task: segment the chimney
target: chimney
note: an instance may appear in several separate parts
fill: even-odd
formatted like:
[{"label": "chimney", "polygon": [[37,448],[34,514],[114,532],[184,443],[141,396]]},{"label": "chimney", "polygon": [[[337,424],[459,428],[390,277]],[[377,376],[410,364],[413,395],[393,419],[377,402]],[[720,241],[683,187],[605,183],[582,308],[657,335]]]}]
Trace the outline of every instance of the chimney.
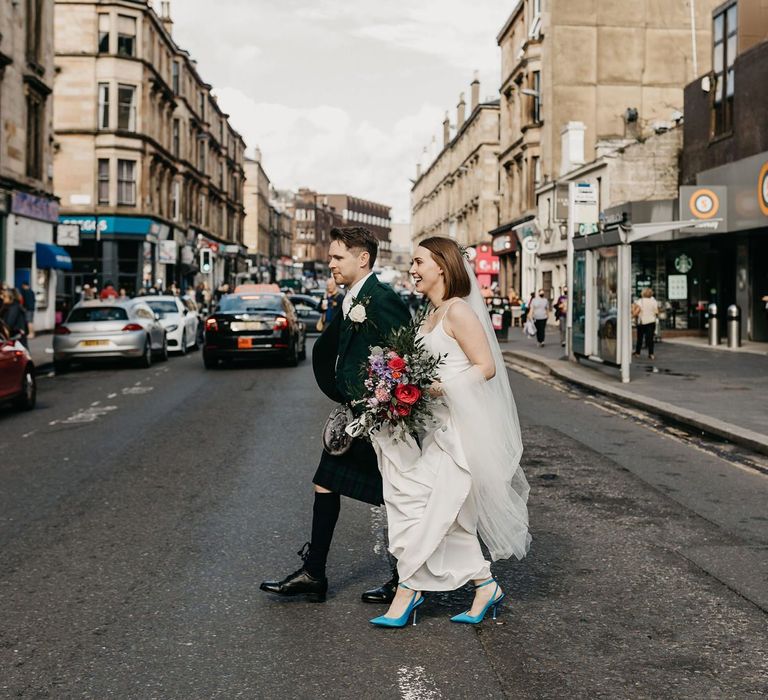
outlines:
[{"label": "chimney", "polygon": [[260,163],[262,159],[262,153],[259,147],[257,145],[254,150],[254,156],[253,160]]},{"label": "chimney", "polygon": [[172,28],[173,22],[170,16],[170,0],[161,0],[161,15],[160,19],[163,26],[169,35],[173,34],[172,33]]},{"label": "chimney", "polygon": [[448,111],[446,110],[444,119],[443,124],[443,147],[447,146],[450,140],[450,124]]},{"label": "chimney", "polygon": [[473,80],[471,84],[471,110],[473,111],[478,106],[479,102],[480,89],[479,72],[474,70]]},{"label": "chimney", "polygon": [[457,106],[457,130],[461,129],[465,121],[466,116],[465,112],[466,104],[464,98],[464,92],[460,93],[460,98],[459,102]]},{"label": "chimney", "polygon": [[420,162],[419,161],[416,165],[416,179],[419,179],[421,176],[422,166]]},{"label": "chimney", "polygon": [[584,148],[584,134],[586,127],[582,122],[575,121],[571,121],[561,130],[561,159],[560,174],[561,176],[566,174],[575,168],[585,163]]}]

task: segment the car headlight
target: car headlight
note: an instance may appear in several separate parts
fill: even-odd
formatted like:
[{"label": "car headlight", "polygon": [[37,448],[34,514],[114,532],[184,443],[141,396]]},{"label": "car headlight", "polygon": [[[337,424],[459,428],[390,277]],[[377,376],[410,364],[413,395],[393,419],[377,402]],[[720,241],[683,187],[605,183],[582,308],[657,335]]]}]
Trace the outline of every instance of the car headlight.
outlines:
[{"label": "car headlight", "polygon": [[178,328],[178,324],[174,324],[170,325],[165,329],[169,332],[173,332],[177,330]]}]

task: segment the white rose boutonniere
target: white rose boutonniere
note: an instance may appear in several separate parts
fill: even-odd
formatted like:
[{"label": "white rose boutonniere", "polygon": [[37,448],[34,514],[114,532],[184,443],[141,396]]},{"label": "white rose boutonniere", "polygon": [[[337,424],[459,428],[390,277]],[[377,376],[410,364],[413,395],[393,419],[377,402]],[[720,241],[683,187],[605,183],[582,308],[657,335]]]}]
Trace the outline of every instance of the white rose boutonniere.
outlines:
[{"label": "white rose boutonniere", "polygon": [[364,299],[353,298],[353,302],[346,317],[350,322],[355,330],[360,328],[369,322],[367,314],[367,307],[370,302],[370,298],[368,297]]}]

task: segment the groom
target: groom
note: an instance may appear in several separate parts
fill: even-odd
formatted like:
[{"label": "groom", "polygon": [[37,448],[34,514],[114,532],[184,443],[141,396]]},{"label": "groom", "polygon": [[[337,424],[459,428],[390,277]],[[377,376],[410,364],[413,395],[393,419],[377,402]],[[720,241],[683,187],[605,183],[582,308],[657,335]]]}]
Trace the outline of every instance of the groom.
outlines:
[{"label": "groom", "polygon": [[[379,282],[372,270],[378,252],[378,240],[365,227],[345,227],[331,229],[330,270],[336,283],[345,285],[348,290],[342,304],[342,313],[337,313],[313,347],[313,368],[318,386],[332,400],[345,404],[365,394],[363,369],[371,346],[384,346],[386,336],[393,330],[410,322],[410,313],[397,294],[389,287]],[[305,594],[312,600],[324,601],[327,593],[326,562],[339,513],[341,495],[375,505],[383,504],[382,483],[375,452],[368,440],[354,439],[349,450],[341,456],[332,456],[324,450],[314,477],[314,499],[311,541],[299,553],[305,561],[301,568],[280,581],[264,581],[260,590],[286,596]],[[390,603],[398,583],[395,570],[393,578],[381,587],[362,593],[363,602]]]}]

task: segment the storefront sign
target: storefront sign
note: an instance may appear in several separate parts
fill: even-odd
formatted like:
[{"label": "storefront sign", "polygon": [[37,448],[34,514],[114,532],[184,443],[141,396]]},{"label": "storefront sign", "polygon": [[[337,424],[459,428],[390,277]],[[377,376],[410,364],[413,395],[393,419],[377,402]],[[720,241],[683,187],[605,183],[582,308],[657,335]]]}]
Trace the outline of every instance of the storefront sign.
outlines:
[{"label": "storefront sign", "polygon": [[507,233],[494,237],[492,244],[492,250],[494,254],[503,254],[515,251],[511,234]]},{"label": "storefront sign", "polygon": [[693,266],[693,260],[687,254],[683,254],[675,258],[674,264],[677,271],[684,274],[689,272]]},{"label": "storefront sign", "polygon": [[555,221],[566,221],[568,218],[569,194],[569,188],[568,184],[559,184],[556,186],[555,201]]},{"label": "storefront sign", "polygon": [[80,227],[76,224],[58,224],[57,229],[57,244],[61,246],[69,246],[76,247],[80,245]]},{"label": "storefront sign", "polygon": [[79,225],[81,233],[93,234],[96,230],[96,221],[98,217],[98,227],[100,234],[108,234],[138,236],[154,238],[153,228],[158,226],[152,219],[140,217],[104,216],[95,217],[91,216],[65,216],[58,218],[59,223],[66,224],[75,224]]},{"label": "storefront sign", "polygon": [[765,163],[761,168],[758,179],[758,202],[763,215],[768,216],[768,163]]},{"label": "storefront sign", "polygon": [[717,214],[720,208],[720,198],[712,189],[706,188],[697,188],[690,195],[688,204],[691,215],[695,218],[703,220],[714,218]]},{"label": "storefront sign", "polygon": [[476,274],[486,274],[495,275],[499,273],[500,265],[498,257],[493,255],[490,244],[483,244],[476,247],[475,270]]},{"label": "storefront sign", "polygon": [[523,239],[523,246],[526,251],[530,253],[536,253],[539,249],[539,241],[538,237],[531,236]]},{"label": "storefront sign", "polygon": [[15,191],[12,196],[11,209],[12,213],[29,218],[52,223],[57,223],[59,215],[59,206],[57,201],[52,199],[36,196],[25,192]]},{"label": "storefront sign", "polygon": [[[579,182],[575,183],[571,183],[572,189],[572,199],[573,219],[575,231],[581,235],[596,232],[597,228],[592,229],[592,225],[597,223],[599,219],[599,212],[598,195],[597,190],[594,184],[587,182]],[[587,224],[588,227],[580,229],[579,224]]]},{"label": "storefront sign", "polygon": [[177,261],[177,253],[178,249],[175,240],[161,240],[158,244],[158,262],[162,264],[175,264]]},{"label": "storefront sign", "polygon": [[638,277],[635,282],[635,287],[636,295],[638,298],[641,294],[643,289],[648,288],[653,286],[653,281],[651,276],[646,276],[642,277]]},{"label": "storefront sign", "polygon": [[687,281],[687,275],[683,274],[679,275],[668,275],[667,296],[669,300],[685,300],[688,298]]}]

